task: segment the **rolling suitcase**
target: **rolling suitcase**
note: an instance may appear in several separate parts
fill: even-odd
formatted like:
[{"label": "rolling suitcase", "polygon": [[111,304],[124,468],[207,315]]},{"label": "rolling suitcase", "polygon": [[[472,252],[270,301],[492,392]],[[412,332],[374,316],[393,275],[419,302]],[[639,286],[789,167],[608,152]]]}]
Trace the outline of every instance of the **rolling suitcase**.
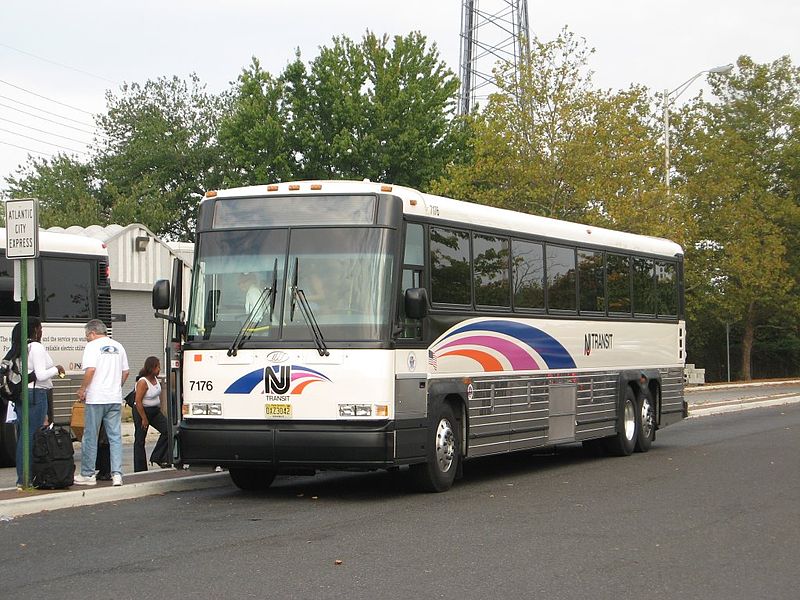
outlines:
[{"label": "rolling suitcase", "polygon": [[75,468],[73,456],[73,449],[70,431],[62,427],[55,427],[51,424],[36,431],[33,441],[32,486],[41,489],[62,489],[72,485]]}]

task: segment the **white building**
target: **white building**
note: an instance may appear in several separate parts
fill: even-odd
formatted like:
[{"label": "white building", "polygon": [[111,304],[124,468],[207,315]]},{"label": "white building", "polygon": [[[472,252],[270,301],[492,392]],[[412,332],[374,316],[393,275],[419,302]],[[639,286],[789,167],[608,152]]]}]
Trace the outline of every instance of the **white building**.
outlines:
[{"label": "white building", "polygon": [[153,283],[160,279],[170,279],[172,275],[173,261],[176,257],[184,259],[184,305],[188,298],[193,250],[193,244],[183,243],[169,244],[163,241],[142,224],[132,224],[125,226],[115,224],[106,226],[93,225],[88,227],[72,226],[68,228],[53,227],[48,230],[98,239],[106,245],[109,256],[113,337],[123,344],[127,351],[132,375],[126,388],[131,388],[135,375],[142,366],[146,357],[152,355],[160,357],[164,368],[164,352],[166,337],[166,321],[155,318],[151,302]]}]

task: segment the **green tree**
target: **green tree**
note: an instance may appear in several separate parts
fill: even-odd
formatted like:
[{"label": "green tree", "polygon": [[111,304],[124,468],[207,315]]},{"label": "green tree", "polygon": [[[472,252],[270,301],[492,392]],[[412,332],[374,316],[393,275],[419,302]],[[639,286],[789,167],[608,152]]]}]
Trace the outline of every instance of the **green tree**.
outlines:
[{"label": "green tree", "polygon": [[463,126],[453,118],[458,82],[454,75],[440,60],[435,43],[428,47],[425,37],[417,33],[394,37],[391,46],[388,36],[379,37],[369,31],[358,44],[345,37],[334,37],[332,46],[323,48],[307,69],[298,56],[282,75],[287,87],[287,108],[289,135],[297,157],[296,176],[304,178],[366,178],[423,188],[433,179],[440,176],[448,164],[458,160],[464,146]]},{"label": "green tree", "polygon": [[665,203],[655,167],[661,163],[657,148],[658,130],[652,116],[651,101],[643,87],[635,87],[616,93],[594,90],[587,66],[592,50],[564,29],[555,40],[548,42],[533,40],[530,58],[522,67],[518,77],[511,70],[500,70],[497,81],[500,92],[490,96],[486,110],[481,114],[473,115],[475,132],[471,163],[450,166],[446,176],[435,183],[434,190],[443,194],[510,209],[563,219],[591,222],[636,232],[660,235],[672,234],[683,221],[679,206]]},{"label": "green tree", "polygon": [[800,122],[800,72],[786,56],[770,64],[757,64],[745,55],[737,61],[737,70],[728,77],[715,77],[710,80],[715,102],[698,102],[684,113],[677,155],[678,185],[676,191],[685,197],[698,221],[697,242],[688,248],[687,261],[693,271],[688,273],[690,308],[701,314],[716,314],[720,323],[732,322],[741,333],[741,378],[752,379],[754,345],[759,328],[768,327],[781,336],[780,329],[773,329],[777,314],[784,323],[796,326],[800,312],[798,297],[800,207],[798,203],[798,166],[797,139]]},{"label": "green tree", "polygon": [[223,99],[207,92],[195,74],[186,82],[176,77],[151,80],[142,85],[135,83],[122,85],[119,96],[107,92],[107,113],[98,119],[106,139],[99,149],[96,162],[98,175],[107,187],[107,201],[126,197],[130,202],[146,196],[166,219],[155,224],[145,214],[139,219],[150,225],[156,233],[176,239],[191,239],[194,230],[196,207],[206,190],[218,187],[222,177],[223,167],[217,142],[218,123],[224,104]]},{"label": "green tree", "polygon": [[59,154],[48,160],[31,158],[15,175],[6,179],[10,198],[37,198],[39,202],[40,225],[45,228],[54,226],[67,227],[74,225],[88,226],[94,224],[107,224],[109,217],[109,206],[99,200],[100,196],[93,167],[63,154]]},{"label": "green tree", "polygon": [[225,160],[223,188],[285,180],[292,177],[295,159],[287,138],[287,116],[284,109],[284,84],[281,78],[276,79],[262,69],[259,61],[254,57],[251,63],[240,75],[233,91],[229,108],[221,118],[219,128],[220,151]]}]

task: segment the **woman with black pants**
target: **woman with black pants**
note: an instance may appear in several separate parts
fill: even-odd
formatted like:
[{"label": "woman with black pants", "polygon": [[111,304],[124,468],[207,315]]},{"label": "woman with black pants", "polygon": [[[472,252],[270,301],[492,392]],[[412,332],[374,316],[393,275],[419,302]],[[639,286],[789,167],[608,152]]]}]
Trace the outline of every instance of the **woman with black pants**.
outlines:
[{"label": "woman with black pants", "polygon": [[150,456],[150,462],[163,468],[170,466],[167,455],[168,437],[168,422],[166,418],[161,412],[161,404],[160,400],[161,388],[158,378],[160,371],[160,363],[158,357],[150,356],[146,360],[137,380],[135,390],[134,403],[132,410],[135,429],[134,452],[134,471],[139,472],[148,470],[146,457],[145,442],[149,426],[151,425],[161,434]]}]

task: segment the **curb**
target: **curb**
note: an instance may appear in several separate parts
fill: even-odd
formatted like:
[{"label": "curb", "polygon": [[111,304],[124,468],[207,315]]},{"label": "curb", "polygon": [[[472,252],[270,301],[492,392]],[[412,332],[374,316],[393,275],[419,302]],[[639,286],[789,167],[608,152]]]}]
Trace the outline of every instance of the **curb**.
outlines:
[{"label": "curb", "polygon": [[227,472],[173,478],[161,480],[127,483],[121,486],[88,487],[47,494],[10,499],[0,502],[0,520],[42,512],[137,498],[169,492],[194,490],[228,486],[231,482]]},{"label": "curb", "polygon": [[766,407],[786,405],[800,403],[800,396],[789,396],[780,398],[766,399],[764,397],[758,398],[753,398],[736,401],[731,401],[690,406],[688,418],[721,414]]}]

